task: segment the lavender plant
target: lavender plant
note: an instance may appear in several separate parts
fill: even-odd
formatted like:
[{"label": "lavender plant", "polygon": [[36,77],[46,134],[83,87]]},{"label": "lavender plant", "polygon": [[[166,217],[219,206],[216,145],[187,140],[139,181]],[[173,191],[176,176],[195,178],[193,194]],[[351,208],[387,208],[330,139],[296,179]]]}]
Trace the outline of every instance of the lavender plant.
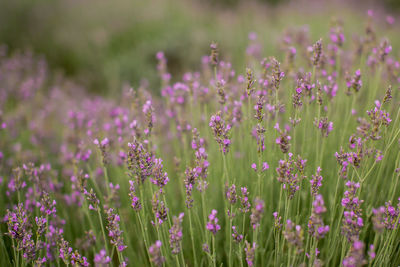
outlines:
[{"label": "lavender plant", "polygon": [[400,264],[400,198],[400,67],[398,50],[384,37],[385,31],[374,31],[376,18],[370,13],[367,20],[365,33],[345,34],[345,25],[336,21],[326,35],[313,42],[305,28],[291,29],[284,33],[281,53],[262,59],[261,46],[255,33],[250,33],[247,54],[248,64],[235,70],[232,64],[224,60],[224,51],[215,43],[211,43],[209,55],[203,58],[200,71],[185,73],[181,79],[169,74],[167,57],[161,52],[157,53],[157,69],[161,82],[161,96],[153,95],[145,82],[135,89],[124,88],[122,97],[111,99],[87,95],[75,85],[51,77],[43,61],[38,61],[30,54],[0,55],[0,183],[2,220],[0,226],[0,265],[5,266],[268,266],[394,266]]}]

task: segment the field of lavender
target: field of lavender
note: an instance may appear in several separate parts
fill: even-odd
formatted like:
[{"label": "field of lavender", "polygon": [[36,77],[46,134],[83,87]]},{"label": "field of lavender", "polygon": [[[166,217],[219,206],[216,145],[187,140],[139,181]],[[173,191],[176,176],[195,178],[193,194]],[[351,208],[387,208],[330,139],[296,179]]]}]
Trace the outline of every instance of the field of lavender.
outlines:
[{"label": "field of lavender", "polygon": [[245,64],[236,69],[224,57],[223,44],[211,43],[208,54],[201,58],[196,71],[186,73],[181,77],[173,77],[168,70],[168,59],[162,51],[154,55],[161,88],[153,89],[145,82],[134,88],[125,85],[122,94],[107,98],[89,93],[80,85],[53,72],[44,59],[30,52],[10,53],[5,46],[0,49],[0,266],[293,266],[400,266],[400,184],[400,73],[399,52],[385,34],[398,24],[392,17],[379,18],[369,10],[359,31],[346,34],[346,24],[340,20],[333,20],[329,31],[314,40],[306,27],[293,27],[283,32],[275,55],[262,54],[260,36],[253,32],[249,33],[247,51],[242,51]]}]

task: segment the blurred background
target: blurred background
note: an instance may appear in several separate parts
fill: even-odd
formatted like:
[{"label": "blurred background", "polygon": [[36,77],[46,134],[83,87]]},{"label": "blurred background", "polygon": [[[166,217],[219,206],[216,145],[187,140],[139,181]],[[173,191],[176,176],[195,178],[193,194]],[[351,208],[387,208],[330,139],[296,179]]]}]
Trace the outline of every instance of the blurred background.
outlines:
[{"label": "blurred background", "polygon": [[[149,82],[151,88],[157,93],[158,84],[155,55],[157,51],[164,51],[168,60],[168,67],[175,80],[179,80],[184,71],[199,69],[202,56],[209,53],[209,44],[214,41],[219,43],[222,58],[231,61],[239,73],[245,70],[245,51],[249,42],[247,37],[250,31],[257,33],[262,44],[262,53],[266,56],[273,55],[279,47],[279,38],[288,27],[300,27],[306,24],[313,41],[328,35],[331,18],[343,20],[345,32],[364,29],[367,9],[372,9],[384,28],[386,15],[392,15],[396,22],[388,33],[394,36],[399,34],[398,13],[400,9],[400,0],[318,1],[260,0],[247,1],[241,0],[67,0],[0,0],[0,44],[6,45],[9,54],[29,50],[36,54],[44,57],[52,70],[76,81],[89,91],[101,94],[113,94],[121,90],[123,83],[135,87],[145,80]],[[391,38],[393,49],[400,47],[400,38]]]}]

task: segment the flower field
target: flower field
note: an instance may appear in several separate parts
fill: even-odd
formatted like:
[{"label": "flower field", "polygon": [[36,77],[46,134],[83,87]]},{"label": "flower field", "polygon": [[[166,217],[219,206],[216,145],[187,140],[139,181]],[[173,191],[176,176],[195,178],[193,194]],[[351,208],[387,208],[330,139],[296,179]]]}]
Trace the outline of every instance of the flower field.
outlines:
[{"label": "flower field", "polygon": [[[370,11],[364,16],[363,29],[345,35],[346,23],[337,19],[332,21],[329,31],[314,39],[306,27],[293,27],[281,33],[275,55],[263,54],[259,35],[252,31],[246,36],[248,45],[242,54],[244,66],[233,66],[224,55],[224,44],[211,42],[207,54],[200,58],[195,71],[188,70],[179,78],[170,74],[167,54],[160,51],[154,55],[160,88],[153,88],[144,80],[136,87],[124,86],[121,94],[106,97],[90,93],[74,81],[54,73],[44,59],[31,52],[10,53],[4,45],[0,52],[0,266],[296,266],[400,266],[400,94],[400,56],[385,33],[398,23],[391,16],[380,18]],[[377,20],[383,20],[387,27],[382,27]]]}]

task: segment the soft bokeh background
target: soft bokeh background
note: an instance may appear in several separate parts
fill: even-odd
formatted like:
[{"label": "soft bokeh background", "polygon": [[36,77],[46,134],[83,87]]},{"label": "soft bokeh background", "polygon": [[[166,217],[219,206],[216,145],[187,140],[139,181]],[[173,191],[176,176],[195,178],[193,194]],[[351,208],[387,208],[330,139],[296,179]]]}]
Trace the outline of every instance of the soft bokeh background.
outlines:
[{"label": "soft bokeh background", "polygon": [[[257,33],[263,44],[263,55],[268,56],[273,54],[279,42],[279,38],[287,27],[308,25],[312,38],[326,37],[330,27],[330,18],[342,19],[347,33],[362,29],[367,9],[373,9],[376,15],[381,17],[382,25],[388,13],[397,19],[400,5],[399,0],[369,1],[309,1],[263,0],[246,1],[234,0],[105,0],[18,0],[14,1],[0,0],[0,43],[7,45],[9,52],[31,50],[35,54],[44,56],[53,71],[56,71],[76,81],[92,92],[104,94],[113,94],[121,90],[123,84],[135,87],[144,80],[150,82],[150,88],[157,92],[158,82],[155,69],[156,64],[155,53],[160,50],[164,51],[168,59],[168,67],[174,78],[179,79],[183,71],[198,69],[202,55],[208,54],[210,41],[219,42],[223,58],[231,61],[239,72],[245,69],[244,52],[248,43],[247,34],[253,31]],[[399,47],[399,25],[398,20],[389,32],[393,48]]]}]

